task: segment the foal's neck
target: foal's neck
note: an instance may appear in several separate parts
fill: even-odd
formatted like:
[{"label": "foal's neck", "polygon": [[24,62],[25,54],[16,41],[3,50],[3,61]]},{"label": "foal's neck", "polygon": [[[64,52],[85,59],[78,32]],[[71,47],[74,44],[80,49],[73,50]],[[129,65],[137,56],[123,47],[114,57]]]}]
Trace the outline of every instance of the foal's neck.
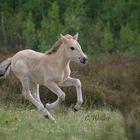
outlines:
[{"label": "foal's neck", "polygon": [[[54,56],[55,58],[55,62],[57,62],[57,66],[63,69],[65,69],[68,65],[69,67],[70,60],[67,56],[65,52],[65,51],[64,47],[66,46],[61,46],[55,54]],[[63,43],[62,45],[64,45]]]}]

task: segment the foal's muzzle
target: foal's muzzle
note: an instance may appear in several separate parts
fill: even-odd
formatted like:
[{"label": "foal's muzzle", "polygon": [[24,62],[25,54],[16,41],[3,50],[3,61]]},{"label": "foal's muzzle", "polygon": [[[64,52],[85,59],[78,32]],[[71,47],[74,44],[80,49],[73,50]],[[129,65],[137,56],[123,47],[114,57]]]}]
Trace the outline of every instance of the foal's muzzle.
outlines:
[{"label": "foal's muzzle", "polygon": [[88,58],[84,57],[80,57],[80,59],[79,57],[80,61],[82,64],[86,64],[88,60]]}]

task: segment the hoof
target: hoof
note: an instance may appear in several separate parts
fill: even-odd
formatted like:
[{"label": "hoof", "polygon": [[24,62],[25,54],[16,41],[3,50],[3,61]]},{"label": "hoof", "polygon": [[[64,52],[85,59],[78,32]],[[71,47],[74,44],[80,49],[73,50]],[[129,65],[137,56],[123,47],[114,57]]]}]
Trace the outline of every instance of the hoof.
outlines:
[{"label": "hoof", "polygon": [[52,109],[52,108],[51,104],[47,103],[47,104],[43,106],[47,109]]},{"label": "hoof", "polygon": [[50,118],[48,115],[44,115],[45,118],[51,120],[51,122],[56,123],[56,120],[54,118]]},{"label": "hoof", "polygon": [[45,118],[48,119],[49,119],[49,116],[48,115],[44,115]]},{"label": "hoof", "polygon": [[74,107],[73,110],[75,112],[77,112],[79,110]]}]

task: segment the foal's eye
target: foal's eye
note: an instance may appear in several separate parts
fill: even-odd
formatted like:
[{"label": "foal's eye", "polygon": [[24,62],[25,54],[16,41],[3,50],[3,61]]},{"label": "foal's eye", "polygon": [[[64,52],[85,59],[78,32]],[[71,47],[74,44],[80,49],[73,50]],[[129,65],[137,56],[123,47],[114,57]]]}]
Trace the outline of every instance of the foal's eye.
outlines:
[{"label": "foal's eye", "polygon": [[75,48],[74,47],[70,47],[71,50],[75,50]]}]

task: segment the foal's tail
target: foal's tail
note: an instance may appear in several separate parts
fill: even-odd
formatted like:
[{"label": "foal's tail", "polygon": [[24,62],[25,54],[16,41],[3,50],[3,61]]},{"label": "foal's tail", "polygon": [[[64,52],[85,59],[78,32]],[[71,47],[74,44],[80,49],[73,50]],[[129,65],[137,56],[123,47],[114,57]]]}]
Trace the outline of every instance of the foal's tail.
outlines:
[{"label": "foal's tail", "polygon": [[0,79],[3,78],[4,78],[9,74],[11,62],[12,58],[9,58],[7,59],[0,64]]}]

